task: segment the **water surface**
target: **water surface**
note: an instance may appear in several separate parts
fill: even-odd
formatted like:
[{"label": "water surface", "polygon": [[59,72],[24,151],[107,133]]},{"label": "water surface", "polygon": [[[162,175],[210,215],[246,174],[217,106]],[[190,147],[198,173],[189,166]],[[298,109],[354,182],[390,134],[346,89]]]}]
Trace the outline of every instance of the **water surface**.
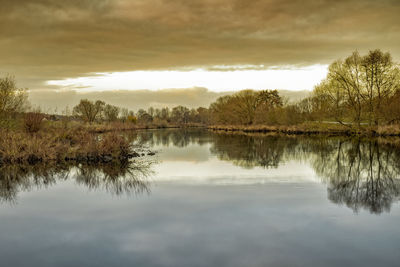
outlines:
[{"label": "water surface", "polygon": [[1,266],[398,266],[400,241],[400,207],[398,203],[400,192],[400,150],[395,146],[374,140],[316,137],[295,137],[214,133],[203,130],[157,130],[138,132],[135,140],[158,152],[155,157],[146,156],[127,164],[104,166],[81,165],[77,166],[0,166],[0,246]]}]

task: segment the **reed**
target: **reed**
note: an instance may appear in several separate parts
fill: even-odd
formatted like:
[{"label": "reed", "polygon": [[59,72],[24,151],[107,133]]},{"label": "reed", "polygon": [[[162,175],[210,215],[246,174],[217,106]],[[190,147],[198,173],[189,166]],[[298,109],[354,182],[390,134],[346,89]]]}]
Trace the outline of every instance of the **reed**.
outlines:
[{"label": "reed", "polygon": [[307,122],[302,124],[289,126],[281,125],[277,126],[259,125],[212,125],[207,127],[211,130],[233,132],[237,131],[244,132],[258,132],[267,133],[271,132],[287,134],[300,135],[322,134],[325,135],[335,135],[350,136],[355,135],[375,137],[379,136],[383,137],[388,136],[400,136],[400,125],[393,125],[374,127],[366,126],[358,128],[338,124],[328,123]]},{"label": "reed", "polygon": [[35,133],[39,131],[42,127],[43,120],[45,116],[44,115],[43,113],[39,112],[29,112],[24,115],[24,119],[23,124],[25,131],[29,133]]},{"label": "reed", "polygon": [[128,136],[115,132],[109,132],[101,135],[88,131],[83,128],[77,128],[64,130],[57,128],[43,130],[35,133],[30,133],[23,131],[0,131],[0,161],[4,163],[26,163],[33,164],[39,162],[44,162],[53,161],[60,162],[64,161],[97,162],[108,162],[118,160],[125,160],[138,155],[133,148],[132,141]]}]

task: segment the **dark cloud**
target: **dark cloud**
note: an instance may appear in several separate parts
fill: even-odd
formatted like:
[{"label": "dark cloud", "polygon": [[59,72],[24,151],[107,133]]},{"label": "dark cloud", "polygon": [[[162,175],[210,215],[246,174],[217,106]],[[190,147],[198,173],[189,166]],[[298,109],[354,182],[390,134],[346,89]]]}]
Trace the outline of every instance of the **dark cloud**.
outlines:
[{"label": "dark cloud", "polygon": [[216,65],[237,65],[242,64],[271,66],[292,64],[301,65],[330,62],[336,58],[345,56],[355,49],[362,51],[377,48],[390,51],[398,59],[400,55],[400,25],[398,15],[400,11],[400,0],[312,0],[308,1],[292,0],[173,0],[72,0],[68,1],[50,0],[0,0],[0,73],[14,73],[22,85],[37,89],[43,86],[44,80],[74,77],[93,72],[189,68],[194,67],[212,67]]}]

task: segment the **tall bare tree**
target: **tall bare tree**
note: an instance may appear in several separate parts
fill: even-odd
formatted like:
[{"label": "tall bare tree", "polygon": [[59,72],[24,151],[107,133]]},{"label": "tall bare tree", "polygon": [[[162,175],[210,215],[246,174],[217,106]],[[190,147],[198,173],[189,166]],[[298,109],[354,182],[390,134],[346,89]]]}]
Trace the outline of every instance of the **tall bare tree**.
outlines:
[{"label": "tall bare tree", "polygon": [[78,105],[73,108],[73,111],[75,115],[80,116],[83,120],[87,122],[92,123],[101,117],[101,114],[105,105],[106,104],[102,101],[98,100],[95,102],[86,99],[82,99]]},{"label": "tall bare tree", "polygon": [[329,101],[331,114],[340,123],[347,119],[359,126],[362,121],[377,125],[383,122],[384,118],[383,109],[383,105],[387,104],[389,99],[400,89],[400,70],[398,64],[394,63],[389,53],[384,53],[379,50],[373,50],[363,57],[357,52],[355,52],[344,60],[339,60],[330,65],[327,77],[322,83],[315,88],[315,95]]},{"label": "tall bare tree", "polygon": [[363,97],[366,100],[369,113],[368,119],[371,125],[373,123],[377,125],[383,120],[384,114],[382,114],[382,106],[396,91],[400,89],[400,70],[393,61],[391,55],[388,53],[384,53],[379,50],[369,51],[369,54],[363,57],[361,63],[363,71],[364,86]]},{"label": "tall bare tree", "polygon": [[103,111],[104,119],[109,122],[113,122],[117,120],[120,112],[121,110],[119,107],[107,104],[107,105],[104,106]]},{"label": "tall bare tree", "polygon": [[0,119],[12,115],[16,113],[25,111],[28,105],[27,93],[26,89],[17,88],[15,80],[13,76],[8,76],[4,78],[0,78]]}]

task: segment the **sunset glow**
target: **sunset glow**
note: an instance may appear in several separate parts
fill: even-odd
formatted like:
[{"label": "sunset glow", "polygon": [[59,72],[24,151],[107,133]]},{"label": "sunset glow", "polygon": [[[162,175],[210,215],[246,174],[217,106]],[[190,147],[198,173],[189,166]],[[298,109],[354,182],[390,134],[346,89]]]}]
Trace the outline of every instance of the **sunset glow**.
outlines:
[{"label": "sunset glow", "polygon": [[210,71],[202,69],[198,69],[189,71],[136,71],[126,72],[98,73],[90,76],[47,81],[49,85],[61,86],[61,88],[75,89],[84,92],[92,91],[121,90],[136,90],[143,89],[154,90],[170,88],[181,88],[204,87],[210,90],[218,92],[246,89],[273,89],[304,90],[310,90],[326,76],[327,69],[327,65],[314,65],[309,67],[296,68],[253,70],[217,71]]}]

